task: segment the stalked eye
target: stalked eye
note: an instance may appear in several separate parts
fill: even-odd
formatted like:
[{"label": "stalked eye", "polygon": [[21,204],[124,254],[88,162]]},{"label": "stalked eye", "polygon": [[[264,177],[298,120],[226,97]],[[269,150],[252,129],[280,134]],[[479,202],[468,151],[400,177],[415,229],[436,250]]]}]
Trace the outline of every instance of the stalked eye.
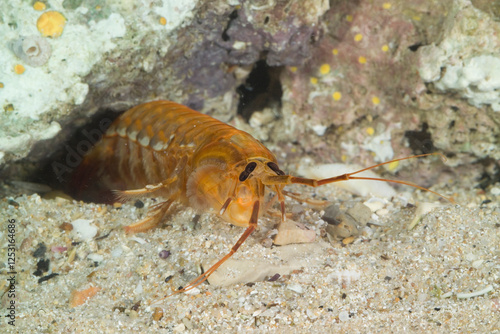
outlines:
[{"label": "stalked eye", "polygon": [[277,164],[273,162],[269,162],[268,161],[267,166],[271,169],[278,175],[285,175],[285,173],[281,170],[279,168]]},{"label": "stalked eye", "polygon": [[245,168],[245,170],[240,174],[239,179],[242,182],[246,180],[257,166],[257,163],[255,162],[250,162]]}]

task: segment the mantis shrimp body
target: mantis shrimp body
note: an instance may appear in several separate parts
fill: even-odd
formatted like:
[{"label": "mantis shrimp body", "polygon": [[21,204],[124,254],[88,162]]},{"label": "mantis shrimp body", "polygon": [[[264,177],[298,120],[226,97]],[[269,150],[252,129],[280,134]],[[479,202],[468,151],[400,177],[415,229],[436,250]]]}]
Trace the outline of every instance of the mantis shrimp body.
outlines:
[{"label": "mantis shrimp body", "polygon": [[101,140],[86,156],[74,175],[73,183],[77,190],[77,197],[93,200],[110,201],[146,196],[160,197],[166,200],[150,208],[147,218],[124,228],[129,233],[141,232],[152,228],[158,224],[174,201],[201,211],[213,209],[224,219],[232,224],[246,228],[241,237],[225,256],[204,273],[176,293],[188,291],[202,283],[225,261],[232,256],[252,232],[256,229],[259,218],[270,207],[264,203],[267,190],[274,191],[280,204],[282,220],[285,219],[285,186],[291,184],[301,184],[314,187],[330,183],[355,179],[363,179],[387,181],[410,185],[421,189],[429,190],[406,182],[353,176],[353,175],[384,164],[384,163],[351,173],[320,180],[309,179],[287,175],[279,168],[276,157],[261,143],[249,134],[206,115],[170,101],[155,101],[139,105],[129,110],[115,120]]}]

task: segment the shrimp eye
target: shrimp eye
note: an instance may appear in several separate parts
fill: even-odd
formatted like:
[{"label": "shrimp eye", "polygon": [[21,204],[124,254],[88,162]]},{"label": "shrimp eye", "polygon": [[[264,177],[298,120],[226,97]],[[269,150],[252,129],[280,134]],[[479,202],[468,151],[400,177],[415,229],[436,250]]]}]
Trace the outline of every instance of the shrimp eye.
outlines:
[{"label": "shrimp eye", "polygon": [[278,175],[285,175],[285,173],[281,170],[279,168],[277,164],[273,162],[269,162],[268,161],[267,166],[271,169]]},{"label": "shrimp eye", "polygon": [[239,179],[242,182],[246,180],[257,166],[257,163],[255,162],[251,162],[247,164],[244,171],[240,174]]}]

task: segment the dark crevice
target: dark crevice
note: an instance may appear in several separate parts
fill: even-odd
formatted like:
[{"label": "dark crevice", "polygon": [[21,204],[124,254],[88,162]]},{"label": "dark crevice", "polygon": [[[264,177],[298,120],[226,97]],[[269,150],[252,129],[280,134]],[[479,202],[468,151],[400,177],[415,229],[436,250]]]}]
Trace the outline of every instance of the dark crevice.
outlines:
[{"label": "dark crevice", "polygon": [[230,37],[227,33],[233,21],[238,18],[238,14],[237,10],[234,10],[229,16],[229,20],[222,34],[222,40],[226,42],[229,41]]},{"label": "dark crevice", "polygon": [[479,179],[477,180],[479,184],[475,187],[481,188],[479,189],[485,190],[490,186],[500,182],[500,169],[493,174],[489,174],[485,172],[483,172]]},{"label": "dark crevice", "polygon": [[408,48],[410,51],[415,52],[422,46],[424,45],[420,42],[419,42],[417,43],[416,43],[408,47]]},{"label": "dark crevice", "polygon": [[237,93],[239,94],[240,98],[238,106],[238,114],[240,115],[247,121],[249,120],[253,112],[262,110],[267,107],[278,105],[281,105],[282,89],[280,79],[280,74],[283,67],[271,67],[263,60],[259,60],[254,66],[245,83],[241,85],[237,88]]},{"label": "dark crevice", "polygon": [[492,186],[498,183],[500,184],[500,163],[492,158],[487,158],[480,161],[479,162],[485,167],[485,171],[481,175],[477,181],[478,181],[476,188],[481,188],[479,189],[486,190],[490,186]]},{"label": "dark crevice", "polygon": [[406,131],[405,136],[408,141],[413,154],[423,154],[435,152],[437,150],[433,144],[432,138],[430,132],[428,132],[428,123],[424,122],[420,131]]},{"label": "dark crevice", "polygon": [[92,116],[90,122],[77,129],[69,139],[60,147],[55,147],[52,155],[48,157],[42,162],[42,166],[37,173],[31,176],[30,181],[43,183],[55,189],[66,191],[72,174],[83,160],[83,156],[100,140],[110,125],[121,113],[116,110],[107,109],[103,109]]}]

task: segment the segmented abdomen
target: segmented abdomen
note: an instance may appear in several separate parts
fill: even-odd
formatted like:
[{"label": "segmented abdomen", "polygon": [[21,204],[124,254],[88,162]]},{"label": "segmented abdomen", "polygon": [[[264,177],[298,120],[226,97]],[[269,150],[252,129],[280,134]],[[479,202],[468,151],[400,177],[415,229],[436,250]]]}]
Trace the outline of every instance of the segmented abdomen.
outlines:
[{"label": "segmented abdomen", "polygon": [[[200,159],[215,159],[231,168],[231,164],[235,164],[253,156],[262,156],[275,161],[274,156],[263,145],[248,134],[213,118],[176,103],[168,101],[154,101],[137,106],[129,110],[115,120],[101,140],[85,157],[73,177],[76,197],[91,201],[111,202],[115,200],[109,190],[136,189],[163,181],[177,176],[177,180],[165,190],[170,193],[158,194],[169,198],[173,192],[178,192],[180,201],[186,201],[185,196],[187,179],[190,173],[199,166]],[[198,159],[194,160],[195,152]]]}]

